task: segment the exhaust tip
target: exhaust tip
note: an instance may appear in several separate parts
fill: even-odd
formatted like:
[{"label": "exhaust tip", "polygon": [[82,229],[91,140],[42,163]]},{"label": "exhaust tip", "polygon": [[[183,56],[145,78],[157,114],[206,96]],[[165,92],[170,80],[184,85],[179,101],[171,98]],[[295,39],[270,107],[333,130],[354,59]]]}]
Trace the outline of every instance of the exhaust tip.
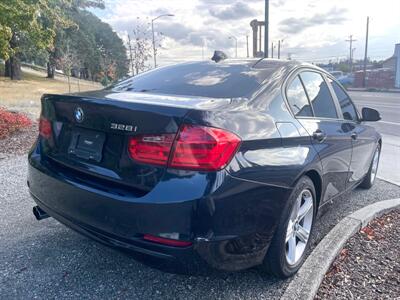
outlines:
[{"label": "exhaust tip", "polygon": [[33,209],[33,213],[37,220],[39,221],[47,218],[50,217],[47,213],[38,206],[34,206]]}]

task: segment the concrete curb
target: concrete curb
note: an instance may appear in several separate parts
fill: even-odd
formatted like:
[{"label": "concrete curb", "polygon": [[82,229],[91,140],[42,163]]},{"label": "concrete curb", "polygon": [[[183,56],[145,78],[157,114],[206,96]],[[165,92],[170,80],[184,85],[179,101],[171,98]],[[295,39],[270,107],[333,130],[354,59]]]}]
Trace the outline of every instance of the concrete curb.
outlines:
[{"label": "concrete curb", "polygon": [[398,182],[396,182],[392,180],[388,179],[378,176],[377,177],[377,178],[388,183],[395,185],[400,187],[400,183]]},{"label": "concrete curb", "polygon": [[355,212],[341,220],[323,239],[312,252],[288,286],[280,300],[298,299],[313,300],[324,277],[330,266],[344,246],[348,239],[365,226],[373,219],[380,216],[389,211],[400,207],[400,198],[377,202],[367,206]]}]

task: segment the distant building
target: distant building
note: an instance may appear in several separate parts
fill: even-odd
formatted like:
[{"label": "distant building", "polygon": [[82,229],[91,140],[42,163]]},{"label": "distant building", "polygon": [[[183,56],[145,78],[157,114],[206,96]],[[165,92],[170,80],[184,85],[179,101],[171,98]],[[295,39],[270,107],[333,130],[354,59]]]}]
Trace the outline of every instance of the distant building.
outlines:
[{"label": "distant building", "polygon": [[396,73],[395,86],[396,88],[400,88],[400,43],[395,45],[395,51],[394,55],[396,58],[397,62],[395,72]]},{"label": "distant building", "polygon": [[393,70],[391,71],[395,71],[397,66],[397,58],[394,54],[393,56],[389,58],[384,61],[383,60],[382,66],[383,68]]},{"label": "distant building", "polygon": [[395,71],[397,67],[398,55],[398,49],[400,46],[400,44],[396,44],[395,46],[395,50],[393,56],[392,56],[384,61],[383,64],[383,68],[391,69],[391,70]]},{"label": "distant building", "polygon": [[[382,64],[382,68],[378,69],[367,69],[365,78],[366,83],[366,87],[377,88],[384,88],[389,89],[395,87],[400,89],[400,44],[396,44],[394,54],[389,58],[385,60]],[[354,87],[362,87],[363,85],[364,72],[361,70],[356,72],[355,73],[355,78]]]}]

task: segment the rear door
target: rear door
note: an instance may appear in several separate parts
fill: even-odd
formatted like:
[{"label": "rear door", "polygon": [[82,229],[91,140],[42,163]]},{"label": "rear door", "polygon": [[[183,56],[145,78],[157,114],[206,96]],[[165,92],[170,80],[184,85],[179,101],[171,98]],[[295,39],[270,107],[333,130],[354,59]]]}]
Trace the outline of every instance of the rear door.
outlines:
[{"label": "rear door", "polygon": [[340,106],[342,122],[351,129],[351,133],[353,149],[353,153],[350,166],[350,170],[348,180],[348,184],[353,185],[363,178],[368,171],[375,148],[376,138],[375,130],[372,127],[362,123],[357,112],[356,108],[347,92],[332,78],[327,79],[331,84]]},{"label": "rear door", "polygon": [[[324,175],[323,201],[328,200],[345,190],[349,171],[352,154],[351,130],[346,123],[340,120],[337,105],[332,96],[331,91],[323,75],[317,71],[311,70],[305,70],[296,74],[292,82],[289,86],[287,93],[288,102],[298,120],[311,136],[313,145],[318,152],[322,163]],[[295,90],[300,94],[304,93],[303,100],[307,105],[300,106],[292,100],[290,94],[290,89]]]}]

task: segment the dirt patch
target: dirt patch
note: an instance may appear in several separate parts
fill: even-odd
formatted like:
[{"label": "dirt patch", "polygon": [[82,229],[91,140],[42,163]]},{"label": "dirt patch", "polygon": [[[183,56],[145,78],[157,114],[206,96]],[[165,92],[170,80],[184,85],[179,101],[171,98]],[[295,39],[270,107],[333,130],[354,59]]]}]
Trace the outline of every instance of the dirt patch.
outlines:
[{"label": "dirt patch", "polygon": [[399,248],[400,244],[400,210],[396,210],[372,221],[358,233],[349,240],[325,276],[315,299],[400,299],[400,252]]}]

